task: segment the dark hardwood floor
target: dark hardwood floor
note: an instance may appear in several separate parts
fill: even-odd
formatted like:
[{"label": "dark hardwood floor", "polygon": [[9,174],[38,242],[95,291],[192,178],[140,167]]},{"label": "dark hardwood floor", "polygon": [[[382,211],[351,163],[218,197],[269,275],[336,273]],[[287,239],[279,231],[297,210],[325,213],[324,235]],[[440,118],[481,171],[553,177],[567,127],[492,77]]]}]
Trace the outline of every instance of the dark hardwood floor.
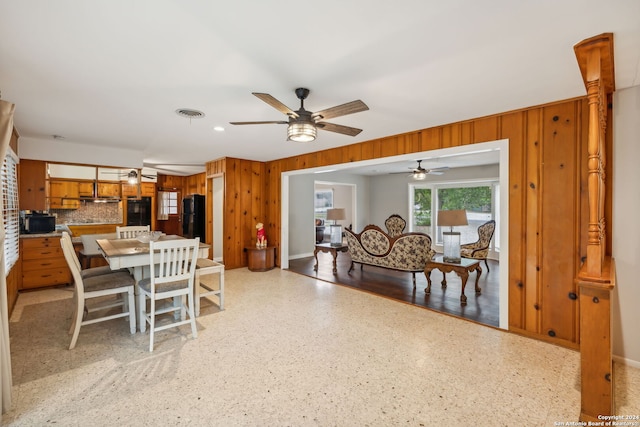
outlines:
[{"label": "dark hardwood floor", "polygon": [[319,264],[318,273],[313,270],[315,262],[314,256],[290,260],[288,270],[307,276],[368,292],[414,305],[445,313],[494,327],[499,326],[499,262],[489,260],[490,273],[488,272],[483,261],[481,265],[482,271],[478,285],[482,291],[480,295],[475,294],[474,288],[476,273],[470,273],[465,290],[468,305],[460,305],[461,286],[461,279],[454,273],[447,273],[447,288],[441,288],[442,274],[438,269],[431,273],[432,284],[431,295],[426,295],[427,280],[423,273],[416,273],[416,288],[414,292],[411,273],[401,272],[365,265],[361,271],[359,263],[352,272],[348,273],[351,262],[348,252],[339,253],[337,260],[337,275],[333,274],[333,260],[331,254],[319,252],[318,257]]}]

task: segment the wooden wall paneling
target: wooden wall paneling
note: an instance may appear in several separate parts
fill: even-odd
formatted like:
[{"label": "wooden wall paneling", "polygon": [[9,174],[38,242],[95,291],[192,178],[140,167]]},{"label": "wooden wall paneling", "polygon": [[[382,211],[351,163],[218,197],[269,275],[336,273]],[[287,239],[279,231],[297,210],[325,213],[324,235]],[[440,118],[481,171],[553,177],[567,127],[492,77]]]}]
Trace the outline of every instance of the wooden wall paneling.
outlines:
[{"label": "wooden wall paneling", "polygon": [[422,136],[420,151],[427,151],[442,148],[441,127],[436,128],[432,128],[426,129],[421,132],[421,138]]},{"label": "wooden wall paneling", "polygon": [[461,126],[458,122],[453,124],[442,127],[442,148],[446,148],[450,147],[459,146],[461,143]]},{"label": "wooden wall paneling", "polygon": [[470,144],[474,142],[474,127],[472,122],[468,121],[460,124],[461,130],[461,145],[466,145]]},{"label": "wooden wall paneling", "polygon": [[362,158],[362,144],[352,144],[345,147],[346,151],[346,155],[349,162],[356,162],[361,160]]},{"label": "wooden wall paneling", "polygon": [[521,112],[506,115],[501,122],[501,136],[509,139],[509,232],[508,236],[509,242],[509,328],[525,329],[525,245],[526,231],[525,233],[526,215],[525,205],[526,187],[525,144],[526,139],[524,132],[526,115]]},{"label": "wooden wall paneling", "polygon": [[477,143],[482,142],[492,141],[500,139],[499,136],[499,124],[500,116],[496,115],[479,119],[473,121],[473,142]]},{"label": "wooden wall paneling", "polygon": [[379,148],[379,140],[377,145],[372,141],[368,141],[367,143],[359,143],[361,156],[359,160],[368,160],[376,158],[376,148],[380,149]]},{"label": "wooden wall paneling", "polygon": [[569,294],[575,291],[574,280],[578,271],[576,245],[579,225],[575,194],[579,193],[578,182],[579,171],[576,162],[576,123],[577,119],[575,103],[566,103],[544,107],[543,113],[542,186],[541,196],[542,218],[542,296],[541,303],[544,308],[542,312],[542,333],[557,338],[575,342],[577,338],[575,329],[576,307],[576,300],[569,299]]},{"label": "wooden wall paneling", "polygon": [[271,245],[276,246],[276,265],[281,266],[280,255],[282,223],[281,216],[281,181],[281,173],[283,169],[283,162],[274,161],[265,165],[265,174],[266,178],[265,189],[265,214],[268,219],[266,231],[268,237]]},{"label": "wooden wall paneling", "polygon": [[[525,244],[525,305],[525,329],[530,332],[539,333],[540,329],[540,318],[539,314],[541,309],[540,300],[540,236],[541,221],[540,212],[541,185],[540,170],[542,138],[542,118],[540,108],[527,112],[526,129],[526,143],[524,155],[524,160],[526,177],[525,188],[526,192],[523,207],[525,214],[524,222]],[[517,268],[510,260],[510,266]]]},{"label": "wooden wall paneling", "polygon": [[322,151],[317,156],[319,160],[316,166],[320,166],[347,163],[347,151],[345,147],[339,147],[328,150]]},{"label": "wooden wall paneling", "polygon": [[227,158],[225,168],[226,168],[225,179],[225,201],[224,214],[225,216],[223,225],[224,231],[223,256],[225,263],[225,267],[230,269],[240,267],[247,264],[243,262],[244,235],[243,237],[241,227],[240,200],[241,184],[239,162],[235,159]]}]

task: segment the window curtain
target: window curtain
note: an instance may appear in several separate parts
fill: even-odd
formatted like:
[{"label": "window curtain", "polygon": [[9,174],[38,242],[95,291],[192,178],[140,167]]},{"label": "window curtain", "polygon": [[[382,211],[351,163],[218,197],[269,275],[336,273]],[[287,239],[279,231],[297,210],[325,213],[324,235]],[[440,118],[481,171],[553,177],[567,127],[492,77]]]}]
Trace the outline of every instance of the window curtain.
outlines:
[{"label": "window curtain", "polygon": [[168,220],[169,218],[168,212],[169,200],[169,192],[162,191],[158,191],[158,207],[157,220]]},{"label": "window curtain", "polygon": [[[2,405],[2,414],[10,410],[12,389],[11,364],[9,329],[9,319],[7,295],[6,270],[4,258],[4,251],[5,231],[3,226],[0,232],[0,398]],[[5,101],[0,100],[0,159],[4,159],[8,149],[13,129],[13,114],[15,109],[15,105]],[[0,222],[4,223],[2,211],[2,207],[0,204]]]}]

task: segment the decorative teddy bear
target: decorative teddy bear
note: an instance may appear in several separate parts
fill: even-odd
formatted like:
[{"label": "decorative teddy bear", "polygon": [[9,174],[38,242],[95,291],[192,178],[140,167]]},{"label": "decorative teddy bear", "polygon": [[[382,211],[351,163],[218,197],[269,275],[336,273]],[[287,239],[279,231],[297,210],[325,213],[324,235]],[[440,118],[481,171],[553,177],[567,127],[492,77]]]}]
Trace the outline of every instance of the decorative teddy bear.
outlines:
[{"label": "decorative teddy bear", "polygon": [[256,226],[257,231],[256,236],[256,247],[259,248],[266,248],[267,244],[266,233],[264,229],[263,223],[257,223]]}]

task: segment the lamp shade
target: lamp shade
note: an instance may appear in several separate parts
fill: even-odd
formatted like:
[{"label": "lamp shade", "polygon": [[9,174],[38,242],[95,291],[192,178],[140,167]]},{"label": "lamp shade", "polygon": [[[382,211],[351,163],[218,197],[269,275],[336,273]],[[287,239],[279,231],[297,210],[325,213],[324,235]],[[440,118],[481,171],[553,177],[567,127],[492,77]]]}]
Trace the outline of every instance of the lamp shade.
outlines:
[{"label": "lamp shade", "polygon": [[333,221],[346,219],[345,209],[343,208],[333,208],[327,210],[327,220],[333,220]]},{"label": "lamp shade", "polygon": [[468,225],[466,210],[446,210],[438,212],[437,223],[438,226],[445,226],[449,227],[458,226]]}]

